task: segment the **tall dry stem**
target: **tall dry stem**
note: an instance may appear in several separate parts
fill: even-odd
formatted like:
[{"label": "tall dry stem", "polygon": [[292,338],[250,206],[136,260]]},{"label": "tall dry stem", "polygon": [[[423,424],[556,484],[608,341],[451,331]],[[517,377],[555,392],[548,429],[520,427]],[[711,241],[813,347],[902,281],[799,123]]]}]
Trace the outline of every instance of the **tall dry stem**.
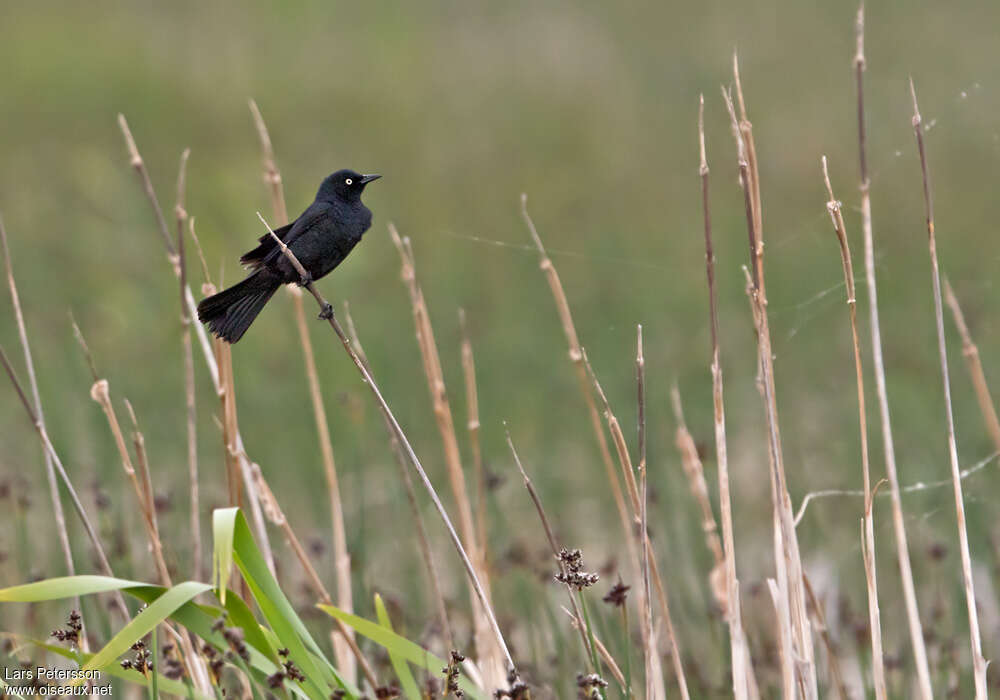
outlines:
[{"label": "tall dry stem", "polygon": [[184,229],[188,216],[185,206],[186,188],[186,172],[190,149],[185,149],[181,155],[178,175],[176,201],[174,210],[177,229],[176,237],[179,278],[185,399],[190,521],[194,580],[202,580],[202,551],[196,419],[196,402],[192,344],[191,335],[192,315],[186,302],[187,276]]},{"label": "tall dry stem", "polygon": [[872,649],[874,686],[877,700],[885,700],[887,694],[875,562],[875,549],[872,494],[870,474],[867,419],[866,414],[863,367],[858,330],[854,273],[846,229],[841,210],[841,204],[834,195],[828,172],[827,160],[824,155],[822,159],[823,178],[829,197],[827,207],[839,245],[849,311],[856,378],[863,486],[865,499],[862,523],[862,553],[867,585],[869,619]]},{"label": "tall dry stem", "polygon": [[715,273],[715,258],[711,224],[709,189],[709,170],[705,141],[704,118],[704,96],[699,95],[699,173],[701,184],[707,282],[708,286],[712,360],[711,367],[713,390],[713,415],[720,511],[725,567],[726,598],[724,612],[729,629],[734,698],[740,700],[758,696],[748,644],[743,629],[739,584],[736,573],[735,542],[730,489],[723,386]]},{"label": "tall dry stem", "polygon": [[[353,601],[350,557],[347,545],[343,508],[332,443],[312,344],[307,324],[301,290],[294,286],[286,286],[292,299],[298,333],[301,346],[328,492],[332,525],[334,564],[337,584],[337,607],[353,614]],[[280,226],[289,223],[280,172],[277,166],[269,133],[255,100],[250,100],[249,105],[261,145],[265,182],[269,187],[274,215]],[[354,658],[347,643],[336,637],[334,642],[338,668],[352,684],[357,679]],[[354,634],[352,629],[344,628],[352,643]]]},{"label": "tall dry stem", "polygon": [[767,428],[769,458],[773,472],[772,496],[776,523],[781,536],[776,538],[776,558],[784,558],[786,584],[779,582],[778,590],[782,597],[786,595],[792,629],[793,655],[798,684],[806,698],[812,700],[818,696],[813,644],[802,581],[803,571],[784,465],[776,398],[773,357],[768,316],[764,269],[764,247],[758,163],[751,123],[748,118],[739,73],[738,58],[734,52],[733,61],[734,83],[740,111],[738,120],[730,104],[730,111],[737,142],[740,180],[744,193],[752,275],[751,300],[753,305],[758,344],[758,357]]},{"label": "tall dry stem", "polygon": [[[668,602],[668,592],[659,569],[647,530],[641,529],[641,501],[634,473],[634,469],[623,432],[607,398],[588,359],[586,351],[580,348],[585,367],[590,376],[594,389],[603,408],[606,423],[614,444],[632,508],[633,536],[644,551],[641,556],[647,561],[652,582],[656,589],[668,642],[671,650],[671,660],[681,695],[684,700],[688,700],[689,694],[686,676]],[[646,600],[646,604],[651,605],[651,601]],[[662,692],[658,688],[657,696]],[[639,570],[641,575],[641,558]]]},{"label": "tall dry stem", "polygon": [[583,354],[566,295],[557,271],[547,253],[527,208],[527,194],[521,193],[521,214],[526,224],[539,255],[539,265],[545,276],[553,296],[569,350],[569,358],[574,368],[580,389],[585,401],[593,432],[597,441],[602,461],[624,532],[627,538],[631,538],[631,526],[627,508],[601,422],[601,418],[592,394],[583,360]]},{"label": "tall dry stem", "polygon": [[921,700],[930,700],[933,696],[926,648],[917,600],[903,512],[887,392],[887,387],[880,326],[874,254],[870,184],[868,168],[863,83],[866,61],[864,50],[864,4],[859,7],[856,22],[856,51],[854,62],[857,93],[857,116],[860,176],[861,219],[864,242],[865,273],[869,304],[869,315],[873,362],[880,416],[883,450],[890,491],[897,560],[899,565],[911,645],[913,652]]},{"label": "tall dry stem", "polygon": [[960,468],[957,451],[944,327],[941,283],[937,255],[933,203],[922,126],[914,85],[911,78],[910,87],[914,111],[912,121],[920,162],[931,268],[939,358],[942,375],[947,437],[958,529],[962,569],[962,576],[967,605],[971,651],[977,700],[984,700],[987,696],[986,673],[986,662],[983,656],[969,545]]},{"label": "tall dry stem", "polygon": [[[442,628],[445,644],[448,650],[456,648],[437,568],[429,543],[423,518],[421,514],[407,465],[407,458],[394,432],[391,424],[382,413],[391,449],[403,481],[412,515],[414,519],[415,532],[430,584],[432,596]],[[349,304],[345,300],[344,305],[345,321],[352,346],[367,370],[371,374],[371,367],[358,335],[350,310]]]},{"label": "tall dry stem", "polygon": [[[0,219],[0,241],[2,245],[6,275],[19,336],[26,367],[35,415],[44,428],[45,422],[34,366],[19,296],[15,280],[6,231],[1,217]],[[43,448],[43,456],[52,509],[52,513],[67,569],[67,575],[71,576],[75,575],[75,566],[67,529],[65,515],[59,492],[55,468],[51,455]],[[78,596],[74,600],[75,609],[81,610]],[[82,642],[87,642],[85,634]]]},{"label": "tall dry stem", "polygon": [[306,288],[316,300],[321,310],[321,318],[327,321],[340,340],[345,350],[359,372],[363,381],[370,389],[380,410],[390,424],[410,463],[417,472],[447,530],[450,538],[458,553],[476,596],[484,612],[508,667],[510,676],[517,677],[516,667],[498,624],[488,596],[476,572],[475,568],[434,487],[407,438],[367,368],[354,348],[334,314],[332,305],[321,296],[297,258],[258,213],[259,217],[283,253],[294,266]]},{"label": "tall dry stem", "polygon": [[[415,258],[409,238],[400,237],[394,225],[389,224],[389,233],[401,257],[401,276],[409,293],[415,325],[415,329],[436,423],[444,450],[445,462],[453,495],[459,514],[459,524],[463,542],[489,598],[489,573],[480,552],[452,413],[439,354],[425,298],[416,276]],[[473,621],[476,647],[484,680],[488,687],[501,687],[505,679],[502,661],[492,642],[488,627],[474,597],[472,603],[474,610]]]}]

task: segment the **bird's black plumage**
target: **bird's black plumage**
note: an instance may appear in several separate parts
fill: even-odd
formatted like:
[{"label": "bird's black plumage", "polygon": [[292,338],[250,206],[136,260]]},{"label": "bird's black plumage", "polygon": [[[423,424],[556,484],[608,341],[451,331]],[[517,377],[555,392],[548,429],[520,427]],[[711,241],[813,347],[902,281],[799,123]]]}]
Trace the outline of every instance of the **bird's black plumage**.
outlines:
[{"label": "bird's black plumage", "polygon": [[[361,195],[368,183],[380,177],[376,175],[363,175],[350,170],[340,170],[327,177],[322,183],[312,204],[293,222],[275,230],[275,234],[285,243],[314,281],[321,278],[337,267],[360,240],[371,223],[372,213],[361,201]],[[274,293],[284,284],[301,282],[301,277],[271,235],[267,233],[259,238],[260,245],[243,255],[239,260],[253,272],[243,281],[203,300],[198,307],[198,317],[216,336],[233,344],[240,339]]]}]

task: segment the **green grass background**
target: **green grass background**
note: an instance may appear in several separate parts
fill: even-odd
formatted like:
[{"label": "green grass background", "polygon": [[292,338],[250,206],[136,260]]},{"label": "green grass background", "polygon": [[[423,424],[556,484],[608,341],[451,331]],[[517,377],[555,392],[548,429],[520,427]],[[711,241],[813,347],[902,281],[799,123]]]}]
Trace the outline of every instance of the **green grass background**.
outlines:
[{"label": "green grass background", "polygon": [[[507,481],[490,496],[496,558],[518,544],[537,554],[545,547],[502,441],[505,419],[567,545],[581,546],[594,566],[615,554],[621,535],[551,297],[517,210],[522,191],[563,279],[581,338],[630,439],[634,434],[634,327],[642,322],[646,337],[653,528],[688,647],[708,648],[720,640],[697,629],[710,605],[703,578],[710,562],[674,448],[668,387],[679,382],[691,430],[712,451],[709,356],[696,138],[697,94],[705,92],[740,576],[750,583],[771,574],[764,424],[754,384],[755,352],[742,275],[746,238],[733,144],[718,87],[729,82],[731,52],[738,48],[761,167],[767,274],[786,460],[793,502],[813,489],[861,487],[852,364],[838,253],[826,211],[818,159],[826,153],[861,272],[853,78],[853,4],[821,2],[698,3],[478,2],[383,3],[356,1],[294,3],[3,3],[0,11],[0,208],[9,234],[50,434],[89,503],[98,487],[112,499],[103,527],[127,524],[135,511],[66,314],[72,309],[116,398],[132,401],[145,433],[157,489],[173,501],[172,552],[186,571],[184,420],[177,290],[147,203],[131,171],[115,117],[126,114],[166,211],[172,209],[178,154],[191,146],[187,198],[214,277],[240,278],[237,259],[262,232],[255,211],[272,216],[246,99],[256,98],[270,127],[292,215],[307,206],[321,177],[343,166],[385,175],[364,196],[376,219],[360,248],[319,287],[331,301],[348,300],[382,389],[443,492],[446,479],[398,260],[385,228],[390,220],[412,238],[458,424],[465,424],[456,309],[467,309],[477,361],[486,462]],[[915,77],[924,114],[935,195],[941,263],[964,306],[990,379],[1000,376],[995,189],[1000,143],[996,5],[884,2],[868,7],[867,88],[874,219],[886,360],[902,482],[945,480],[948,469],[923,213],[906,78]],[[312,331],[342,486],[361,611],[375,588],[397,594],[415,625],[429,618],[413,542],[394,535],[411,527],[379,418],[336,338],[317,323]],[[247,445],[303,534],[329,539],[321,463],[290,301],[276,298],[234,352],[241,429]],[[36,440],[9,386],[0,399],[0,476],[14,488],[3,518],[8,581],[61,573]],[[806,563],[842,576],[844,594],[863,607],[858,498],[817,502],[799,530]],[[958,583],[952,496],[946,487],[906,498],[918,576],[937,574],[949,597]],[[951,321],[947,319],[959,446],[963,467],[991,453]],[[225,495],[219,436],[210,417],[218,408],[196,347],[200,455],[206,506],[222,503]],[[966,482],[973,557],[991,568],[997,474],[992,466]],[[876,510],[884,620],[892,621],[899,596],[886,500]],[[523,617],[538,586],[521,582],[501,589],[501,617]],[[15,324],[5,298],[0,343],[20,361]],[[121,554],[122,576],[152,577],[144,553]],[[953,567],[933,570],[922,549],[943,542]],[[871,391],[873,475],[884,474]],[[904,645],[904,626],[886,625],[887,649]],[[860,285],[860,312],[868,362],[866,293]],[[456,572],[448,588],[459,605],[465,596]],[[32,541],[30,557],[17,545],[18,532]],[[988,659],[998,630],[985,629]],[[441,539],[442,563],[457,571]]]}]

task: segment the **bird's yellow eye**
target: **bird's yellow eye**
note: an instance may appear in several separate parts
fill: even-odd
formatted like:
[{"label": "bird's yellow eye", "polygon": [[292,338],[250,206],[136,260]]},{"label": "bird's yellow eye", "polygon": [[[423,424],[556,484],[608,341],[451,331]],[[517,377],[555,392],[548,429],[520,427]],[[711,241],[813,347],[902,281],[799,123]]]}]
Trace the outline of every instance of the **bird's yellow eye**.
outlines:
[{"label": "bird's yellow eye", "polygon": [[353,180],[351,178],[347,178],[345,181],[345,184],[349,186],[353,184]]}]

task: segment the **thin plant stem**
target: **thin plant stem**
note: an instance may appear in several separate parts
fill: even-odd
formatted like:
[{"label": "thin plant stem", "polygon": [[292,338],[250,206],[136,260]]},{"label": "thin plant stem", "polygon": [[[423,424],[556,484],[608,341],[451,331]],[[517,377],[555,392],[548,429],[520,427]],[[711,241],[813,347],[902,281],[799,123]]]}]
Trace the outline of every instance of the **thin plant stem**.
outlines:
[{"label": "thin plant stem", "polygon": [[725,559],[726,604],[724,611],[730,634],[730,645],[734,695],[735,700],[746,700],[750,692],[754,698],[758,693],[747,641],[743,629],[739,584],[736,573],[735,542],[730,491],[723,385],[715,276],[715,257],[712,236],[709,191],[709,170],[705,141],[704,118],[704,96],[699,95],[699,173],[701,185],[707,283],[708,284],[712,358],[711,367],[713,389],[714,429],[723,548]]},{"label": "thin plant stem", "polygon": [[[659,570],[647,530],[636,529],[635,536],[644,552],[648,565],[651,578],[656,590],[671,651],[671,660],[682,699],[688,700],[689,694],[686,676],[668,602],[667,590]],[[586,351],[581,348],[584,365],[591,378],[594,389],[602,406],[606,422],[614,444],[633,509],[632,520],[638,526],[640,522],[641,501],[635,479],[633,466],[620,425],[588,359]]]},{"label": "thin plant stem", "polygon": [[321,310],[321,318],[327,320],[358,370],[364,383],[369,387],[380,409],[391,425],[411,464],[417,472],[444,524],[451,540],[457,551],[479,602],[482,606],[511,673],[516,675],[516,667],[501,632],[488,598],[470,559],[437,493],[407,438],[371,375],[358,355],[333,312],[333,307],[320,294],[295,255],[274,232],[258,212],[258,216],[300,276],[303,284],[316,300]]},{"label": "thin plant stem", "polygon": [[194,580],[202,580],[202,548],[197,443],[195,384],[191,333],[192,317],[185,299],[185,291],[188,287],[184,231],[188,216],[185,206],[186,188],[186,172],[190,149],[185,149],[181,154],[177,185],[177,194],[175,207],[177,254],[179,273],[179,282],[185,398],[190,520]]},{"label": "thin plant stem", "polygon": [[[415,258],[410,239],[399,235],[394,225],[389,223],[389,234],[401,258],[401,276],[407,288],[411,303],[417,339],[437,427],[442,443],[451,490],[458,509],[459,530],[466,549],[469,553],[488,599],[490,595],[489,571],[479,549],[454,422],[441,362],[428,307],[421,287],[417,279]],[[476,609],[477,601],[472,597],[474,638],[479,664],[483,672],[485,684],[490,687],[500,687],[504,680],[503,663],[497,650],[492,643],[489,627],[484,621],[481,612]]]},{"label": "thin plant stem", "polygon": [[863,562],[866,576],[875,692],[877,700],[885,700],[887,693],[876,573],[872,494],[869,459],[868,434],[865,398],[863,367],[858,329],[854,273],[847,234],[840,203],[834,195],[828,172],[827,160],[824,155],[822,159],[823,178],[829,197],[827,207],[839,245],[849,311],[856,378],[863,485],[865,497],[862,525]]},{"label": "thin plant stem", "polygon": [[[391,449],[403,481],[414,522],[418,543],[431,586],[432,595],[442,629],[447,650],[456,648],[438,572],[429,543],[423,518],[420,511],[412,481],[407,464],[407,459],[389,421],[381,413],[388,435]],[[349,304],[345,300],[344,305],[345,324],[353,347],[367,370],[371,373],[371,367],[359,338],[350,310]]]},{"label": "thin plant stem", "polygon": [[977,700],[984,700],[987,696],[986,673],[986,662],[983,656],[969,545],[963,494],[955,433],[943,316],[942,290],[936,248],[935,223],[929,173],[923,136],[922,121],[917,102],[914,85],[911,78],[910,87],[914,110],[912,124],[916,139],[922,176],[925,213],[931,269],[939,358],[942,376],[947,437],[958,529],[963,583],[966,598],[973,669]]},{"label": "thin plant stem", "polygon": [[[124,115],[118,114],[118,120],[130,157],[130,162],[139,177],[156,219],[165,243],[167,258],[176,276],[180,277],[180,268],[178,256],[173,247],[168,229],[143,160],[139,152]],[[193,325],[217,395],[223,390],[219,364],[216,354],[216,345],[210,340],[202,324]],[[251,520],[256,531],[257,541],[270,568],[274,569],[273,557],[267,531],[255,495],[251,500]],[[183,291],[185,303],[192,317],[196,316],[195,301],[189,285]],[[241,458],[241,469],[244,481],[248,489],[252,489],[247,462]],[[236,447],[242,450],[243,442],[238,432],[235,437]],[[193,236],[193,225],[190,230]]]},{"label": "thin plant stem", "polygon": [[[646,403],[645,384],[645,364],[642,329],[641,324],[637,324],[636,378],[637,404],[637,442],[639,458],[640,490],[640,533],[648,533],[648,492],[647,488],[648,478],[646,459],[646,428],[645,407]],[[655,695],[653,656],[656,652],[653,645],[654,639],[651,599],[649,549],[642,546],[641,559],[641,583],[645,605],[640,606],[642,617],[642,632],[644,659],[645,695],[648,699]],[[622,605],[626,635],[628,629],[626,608]],[[627,688],[631,692],[630,670],[627,662],[629,681]]]},{"label": "thin plant stem", "polygon": [[818,697],[814,652],[802,581],[803,570],[795,531],[784,463],[776,399],[772,346],[768,318],[764,268],[764,248],[758,162],[751,124],[747,116],[738,67],[738,57],[734,52],[733,61],[734,83],[740,111],[739,120],[735,116],[735,110],[730,110],[737,142],[740,179],[744,194],[752,276],[750,296],[753,305],[757,334],[762,396],[764,401],[770,463],[774,474],[772,490],[775,519],[780,535],[776,540],[776,558],[783,558],[786,580],[779,583],[779,590],[789,609],[795,660],[794,668],[800,679],[799,684],[806,698],[813,700]]},{"label": "thin plant stem", "polygon": [[[19,336],[24,358],[35,414],[39,423],[44,427],[45,421],[31,352],[19,296],[15,280],[6,231],[0,217],[0,243],[2,243],[6,275]],[[53,514],[67,570],[67,575],[74,576],[76,571],[65,518],[65,514],[59,492],[55,469],[51,455],[43,448],[43,456]],[[81,610],[79,596],[74,598],[75,609]],[[86,634],[81,640],[82,645],[87,643]]]},{"label": "thin plant stem", "polygon": [[486,494],[485,477],[480,436],[481,431],[475,361],[464,309],[459,308],[458,313],[461,336],[461,354],[466,397],[467,427],[470,449],[472,453],[473,465],[476,481],[476,507],[475,512],[478,537],[478,549],[484,564],[488,561]]},{"label": "thin plant stem", "polygon": [[951,311],[954,321],[962,340],[963,354],[970,377],[972,381],[983,418],[984,424],[996,451],[1000,452],[1000,421],[988,386],[977,346],[973,341],[957,298],[946,276],[943,280],[945,300]]},{"label": "thin plant stem", "polygon": [[[565,565],[559,555],[561,548],[557,541],[539,497],[526,471],[514,446],[508,426],[505,421],[504,425],[508,447],[523,479],[526,488],[534,504],[551,550],[563,576],[567,573]],[[595,658],[595,651],[592,646],[592,639],[584,630],[580,629],[585,654],[592,660]],[[577,605],[576,599],[571,588],[567,585],[572,611],[575,617],[580,618],[580,611]],[[600,672],[595,665],[594,672]]]},{"label": "thin plant stem", "polygon": [[[334,563],[337,586],[337,604],[340,609],[353,614],[353,597],[351,581],[351,562],[347,542],[342,500],[331,438],[312,344],[307,324],[301,290],[294,286],[287,286],[288,291],[292,297],[297,329],[301,346],[327,486],[332,525]],[[289,223],[280,172],[277,166],[269,133],[260,111],[255,101],[250,99],[249,105],[261,145],[265,180],[269,187],[274,215],[280,226]],[[340,668],[351,683],[356,679],[356,673],[353,656],[343,643],[335,639],[335,651]],[[353,638],[354,632],[349,627],[347,634]]]},{"label": "thin plant stem", "polygon": [[868,172],[863,80],[866,64],[864,48],[864,4],[859,7],[856,22],[856,51],[854,65],[857,93],[857,116],[860,177],[861,219],[864,242],[865,273],[869,304],[869,317],[876,390],[879,406],[884,458],[891,497],[897,560],[899,566],[910,639],[913,652],[921,700],[931,700],[933,694],[924,635],[920,618],[903,512],[888,399],[879,314],[875,266],[869,172]]}]

